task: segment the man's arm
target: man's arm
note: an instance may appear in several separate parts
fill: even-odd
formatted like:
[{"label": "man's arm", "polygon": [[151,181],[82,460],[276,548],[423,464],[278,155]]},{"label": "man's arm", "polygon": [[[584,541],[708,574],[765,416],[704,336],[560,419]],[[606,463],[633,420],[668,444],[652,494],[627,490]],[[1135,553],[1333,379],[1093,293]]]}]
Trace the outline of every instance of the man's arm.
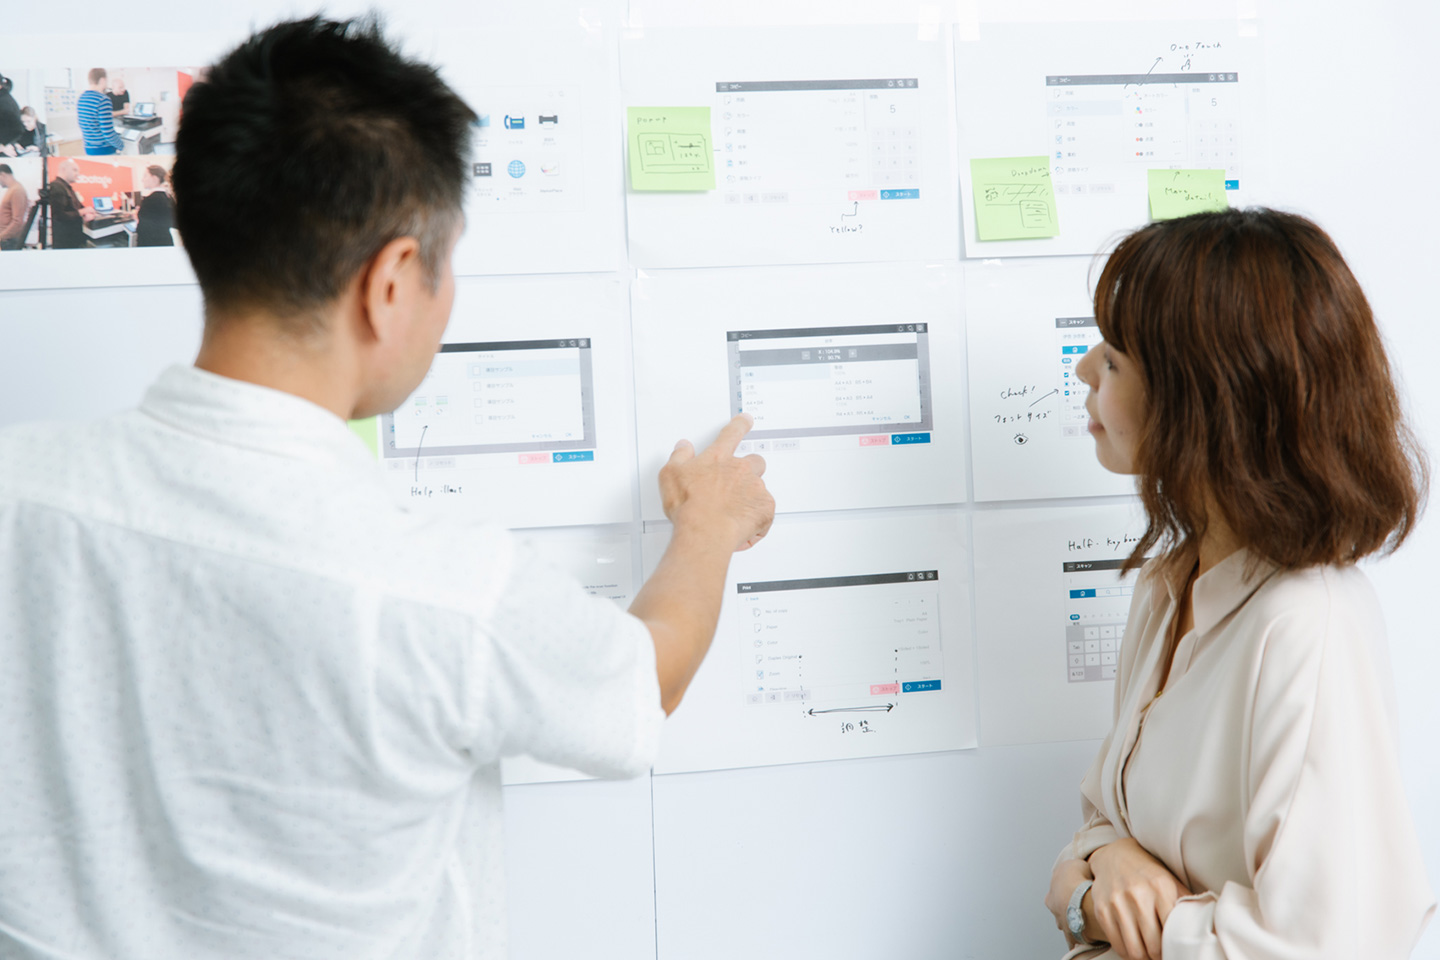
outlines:
[{"label": "man's arm", "polygon": [[774,502],[763,482],[764,460],[756,455],[737,458],[733,452],[754,422],[744,413],[731,421],[711,446],[697,455],[691,443],[681,440],[659,477],[665,511],[675,527],[671,541],[656,570],[634,599],[629,611],[645,623],[654,641],[662,704],[667,714],[674,711],[709,648],[717,625],[731,555],[758,542],[768,531],[774,516]]},{"label": "man's arm", "polygon": [[101,94],[97,114],[99,121],[100,132],[107,136],[108,144],[118,152],[123,151],[124,141],[116,127],[116,122],[109,95]]},{"label": "man's arm", "polygon": [[0,240],[9,240],[19,233],[24,223],[24,208],[14,202],[18,197],[18,192],[8,189],[0,199]]}]

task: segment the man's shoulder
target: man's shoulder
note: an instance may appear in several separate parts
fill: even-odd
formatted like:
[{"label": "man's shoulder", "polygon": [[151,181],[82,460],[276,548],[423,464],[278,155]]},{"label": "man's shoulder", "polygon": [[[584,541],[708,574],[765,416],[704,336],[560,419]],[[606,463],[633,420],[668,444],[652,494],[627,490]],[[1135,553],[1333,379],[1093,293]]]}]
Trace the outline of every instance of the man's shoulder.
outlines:
[{"label": "man's shoulder", "polygon": [[32,423],[0,430],[0,510],[19,503],[67,515],[77,525],[152,539],[160,550],[227,555],[240,567],[250,564],[284,568],[350,584],[365,592],[484,616],[508,582],[514,561],[514,543],[507,530],[477,519],[428,517],[403,510],[388,492],[378,474],[352,464],[302,461],[177,433],[136,410],[88,423]]}]

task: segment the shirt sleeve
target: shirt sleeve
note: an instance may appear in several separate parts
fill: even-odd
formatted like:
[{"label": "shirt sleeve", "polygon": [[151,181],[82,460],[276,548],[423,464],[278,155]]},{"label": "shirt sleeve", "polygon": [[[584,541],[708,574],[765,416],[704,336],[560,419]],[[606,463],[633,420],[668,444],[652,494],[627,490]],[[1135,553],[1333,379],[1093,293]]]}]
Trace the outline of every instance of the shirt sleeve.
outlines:
[{"label": "shirt sleeve", "polygon": [[544,562],[527,546],[518,546],[508,584],[484,628],[489,651],[486,676],[477,685],[484,699],[480,708],[489,729],[496,731],[500,755],[528,754],[539,760],[603,777],[639,776],[653,765],[664,719],[653,642],[647,627],[608,600],[590,596],[577,581]]},{"label": "shirt sleeve", "polygon": [[1244,845],[1251,885],[1228,882],[1222,889],[1180,901],[1162,930],[1165,960],[1325,960],[1360,957],[1375,960],[1407,958],[1434,910],[1402,786],[1388,710],[1388,679],[1379,670],[1384,630],[1377,611],[1358,609],[1327,570],[1328,602],[1273,621],[1265,640],[1250,719]]}]

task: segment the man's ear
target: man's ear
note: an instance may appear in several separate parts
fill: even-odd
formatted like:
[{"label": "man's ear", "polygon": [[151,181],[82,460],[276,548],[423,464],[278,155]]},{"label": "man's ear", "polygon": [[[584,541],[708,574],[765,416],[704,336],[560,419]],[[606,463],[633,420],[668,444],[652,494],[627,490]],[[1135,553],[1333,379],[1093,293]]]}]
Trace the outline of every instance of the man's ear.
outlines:
[{"label": "man's ear", "polygon": [[406,236],[390,241],[373,256],[360,278],[360,298],[366,323],[376,341],[384,343],[404,334],[412,315],[411,300],[424,273],[421,267],[419,242],[414,237]]}]

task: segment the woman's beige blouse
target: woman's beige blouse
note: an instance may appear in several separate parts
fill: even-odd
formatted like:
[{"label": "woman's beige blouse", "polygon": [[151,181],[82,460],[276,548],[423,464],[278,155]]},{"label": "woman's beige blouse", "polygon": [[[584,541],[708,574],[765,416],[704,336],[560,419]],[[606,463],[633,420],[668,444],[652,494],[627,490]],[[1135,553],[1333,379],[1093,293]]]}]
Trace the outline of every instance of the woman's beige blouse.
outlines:
[{"label": "woman's beige blouse", "polygon": [[1163,695],[1155,699],[1177,590],[1147,566],[1140,576],[1120,656],[1113,728],[1081,785],[1085,824],[1060,856],[1085,858],[1103,844],[1131,835],[1196,893],[1177,904],[1163,928],[1164,960],[1317,960],[1321,958],[1384,960],[1407,957],[1435,909],[1403,791],[1396,754],[1391,680],[1382,615],[1368,579],[1356,568],[1322,567],[1284,573],[1263,562],[1247,571],[1248,554],[1240,550],[1197,579],[1193,595],[1194,629],[1180,640]]}]

